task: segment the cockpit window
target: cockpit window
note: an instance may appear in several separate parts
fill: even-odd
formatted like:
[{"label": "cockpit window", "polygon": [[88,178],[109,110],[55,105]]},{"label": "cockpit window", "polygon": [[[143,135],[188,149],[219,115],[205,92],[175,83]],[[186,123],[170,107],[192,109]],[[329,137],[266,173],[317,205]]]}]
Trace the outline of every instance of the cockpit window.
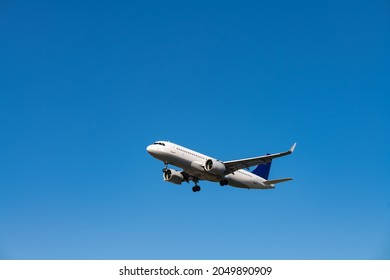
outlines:
[{"label": "cockpit window", "polygon": [[152,144],[155,145],[160,145],[165,146],[165,144],[160,142],[156,142]]}]

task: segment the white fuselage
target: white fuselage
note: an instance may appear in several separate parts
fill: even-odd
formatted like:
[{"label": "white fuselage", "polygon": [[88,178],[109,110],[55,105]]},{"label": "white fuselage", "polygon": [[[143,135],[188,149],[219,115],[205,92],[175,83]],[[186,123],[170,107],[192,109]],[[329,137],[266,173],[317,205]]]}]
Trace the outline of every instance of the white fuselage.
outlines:
[{"label": "white fuselage", "polygon": [[200,180],[206,180],[216,182],[227,180],[228,185],[239,188],[258,189],[265,189],[274,188],[274,185],[265,184],[265,179],[243,169],[240,169],[227,175],[215,175],[205,170],[204,166],[207,160],[210,159],[216,160],[216,159],[181,146],[170,142],[160,141],[159,142],[148,146],[147,151],[154,157],[164,162],[181,168],[189,174]]}]

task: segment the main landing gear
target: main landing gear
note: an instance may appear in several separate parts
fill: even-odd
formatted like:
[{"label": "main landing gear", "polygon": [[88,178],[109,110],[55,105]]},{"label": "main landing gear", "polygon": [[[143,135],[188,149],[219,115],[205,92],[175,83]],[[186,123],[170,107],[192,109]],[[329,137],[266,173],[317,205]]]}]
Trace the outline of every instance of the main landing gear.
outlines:
[{"label": "main landing gear", "polygon": [[223,180],[221,181],[220,182],[220,186],[223,186],[228,185],[228,181],[227,180]]},{"label": "main landing gear", "polygon": [[195,185],[192,189],[193,192],[199,192],[201,189],[199,185],[198,184],[198,180],[199,179],[195,178],[193,180],[195,184]]}]

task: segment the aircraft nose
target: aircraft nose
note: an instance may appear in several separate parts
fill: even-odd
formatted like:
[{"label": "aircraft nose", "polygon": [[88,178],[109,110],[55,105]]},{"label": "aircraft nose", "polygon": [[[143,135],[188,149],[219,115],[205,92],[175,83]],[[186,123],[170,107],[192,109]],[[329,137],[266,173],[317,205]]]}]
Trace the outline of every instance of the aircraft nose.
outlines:
[{"label": "aircraft nose", "polygon": [[146,151],[147,149],[147,151],[150,155],[155,156],[157,153],[158,155],[159,149],[159,148],[152,144],[152,145],[147,146]]}]

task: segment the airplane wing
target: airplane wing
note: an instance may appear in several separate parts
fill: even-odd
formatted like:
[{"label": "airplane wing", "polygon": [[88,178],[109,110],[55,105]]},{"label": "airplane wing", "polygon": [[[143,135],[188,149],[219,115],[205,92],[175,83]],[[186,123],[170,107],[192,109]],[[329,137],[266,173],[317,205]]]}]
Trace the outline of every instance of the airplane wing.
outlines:
[{"label": "airplane wing", "polygon": [[226,167],[228,171],[228,173],[232,173],[240,169],[247,168],[248,168],[255,165],[265,164],[271,161],[272,159],[284,156],[291,154],[294,150],[296,145],[296,143],[294,143],[291,148],[287,151],[279,153],[265,155],[257,157],[250,158],[223,162]]}]

